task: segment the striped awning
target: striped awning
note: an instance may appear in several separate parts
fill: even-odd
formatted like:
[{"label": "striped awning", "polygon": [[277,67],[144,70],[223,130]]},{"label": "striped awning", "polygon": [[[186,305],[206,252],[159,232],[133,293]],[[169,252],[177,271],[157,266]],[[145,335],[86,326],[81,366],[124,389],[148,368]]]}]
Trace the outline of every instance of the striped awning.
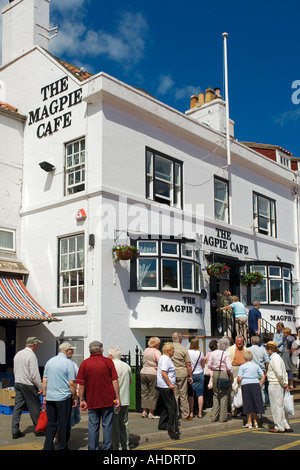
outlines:
[{"label": "striped awning", "polygon": [[27,290],[21,279],[8,275],[0,275],[0,319],[13,320],[28,320],[51,321],[57,320],[50,314],[45,311],[33,298]]}]

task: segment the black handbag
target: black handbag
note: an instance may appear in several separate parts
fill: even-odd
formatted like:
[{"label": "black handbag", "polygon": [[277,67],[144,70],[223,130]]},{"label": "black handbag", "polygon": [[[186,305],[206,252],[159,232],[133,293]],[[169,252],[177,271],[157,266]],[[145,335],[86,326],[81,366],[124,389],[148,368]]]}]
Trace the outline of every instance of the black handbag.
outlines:
[{"label": "black handbag", "polygon": [[[218,377],[217,382],[217,387],[223,389],[227,389],[229,388],[231,384],[231,381],[228,375],[228,378],[222,378]],[[221,357],[220,366],[221,367],[222,360],[224,352],[224,350]],[[219,374],[220,376],[221,369],[219,369]]]}]

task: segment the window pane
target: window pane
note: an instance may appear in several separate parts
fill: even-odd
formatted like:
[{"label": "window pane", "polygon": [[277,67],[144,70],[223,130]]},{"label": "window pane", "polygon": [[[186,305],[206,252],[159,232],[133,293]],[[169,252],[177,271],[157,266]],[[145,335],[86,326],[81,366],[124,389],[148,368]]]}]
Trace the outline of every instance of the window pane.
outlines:
[{"label": "window pane", "polygon": [[182,288],[188,290],[193,290],[193,264],[191,263],[186,262],[182,262]]},{"label": "window pane", "polygon": [[226,217],[226,205],[217,201],[215,201],[215,219],[220,220],[221,220],[225,221]]},{"label": "window pane", "polygon": [[182,256],[189,257],[189,258],[193,258],[193,255],[194,249],[192,245],[184,244],[182,244]]},{"label": "window pane", "polygon": [[146,254],[157,254],[157,242],[155,241],[138,241],[138,248],[141,255]]},{"label": "window pane", "polygon": [[146,258],[148,259],[138,259],[138,287],[142,289],[143,288],[151,288],[156,289],[157,287],[157,261],[156,259],[152,259]]},{"label": "window pane", "polygon": [[9,231],[4,230],[0,230],[0,248],[9,250],[13,250],[14,248],[14,233]]},{"label": "window pane", "polygon": [[286,304],[291,304],[291,283],[288,281],[284,281],[284,292],[285,298],[284,300]]},{"label": "window pane", "polygon": [[170,199],[171,199],[171,188],[170,184],[160,181],[156,180],[155,185],[155,194],[159,197],[164,197]]},{"label": "window pane", "polygon": [[219,200],[219,201],[223,201],[225,204],[227,200],[227,184],[218,180],[215,180],[215,198]]},{"label": "window pane", "polygon": [[269,276],[278,277],[280,277],[281,273],[281,268],[279,267],[271,267],[273,266],[269,267]]},{"label": "window pane", "polygon": [[155,163],[155,176],[156,178],[160,178],[170,182],[172,179],[172,162],[160,157],[156,156]]},{"label": "window pane", "polygon": [[290,279],[291,275],[291,273],[290,269],[286,268],[282,268],[283,276],[284,278],[289,279]]},{"label": "window pane", "polygon": [[174,255],[178,255],[178,245],[179,244],[175,243],[162,242],[162,253],[165,254]]},{"label": "window pane", "polygon": [[270,216],[270,211],[269,200],[266,199],[262,197],[258,197],[259,211],[259,215],[265,216],[265,217],[269,218]]},{"label": "window pane", "polygon": [[252,301],[256,300],[263,303],[263,302],[267,302],[267,282],[265,279],[262,283],[255,286],[251,286],[251,295]]},{"label": "window pane", "polygon": [[283,289],[282,280],[278,280],[272,279],[268,282],[270,282],[270,302],[283,302]]},{"label": "window pane", "polygon": [[176,260],[163,260],[162,263],[162,276],[163,274],[162,287],[165,288],[178,289],[178,261]]}]

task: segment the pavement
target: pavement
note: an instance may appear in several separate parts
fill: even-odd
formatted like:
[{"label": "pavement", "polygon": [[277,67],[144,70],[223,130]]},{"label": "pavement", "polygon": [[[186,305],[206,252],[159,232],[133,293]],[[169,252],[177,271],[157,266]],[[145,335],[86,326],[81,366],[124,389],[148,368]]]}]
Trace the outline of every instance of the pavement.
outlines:
[{"label": "pavement", "polygon": [[[45,436],[35,436],[33,426],[30,417],[28,413],[23,413],[21,418],[20,429],[26,436],[18,439],[12,439],[11,430],[12,415],[0,415],[0,450],[8,450],[12,451],[19,450],[42,450],[45,439]],[[129,412],[130,450],[141,450],[151,444],[166,442],[172,442],[167,432],[158,430],[158,419],[141,418],[141,413],[133,412]],[[180,439],[217,432],[230,430],[241,429],[246,420],[246,416],[239,415],[233,418],[229,413],[227,422],[211,422],[211,409],[209,408],[204,410],[202,419],[195,417],[193,420],[185,422],[180,421]],[[69,450],[88,450],[87,444],[88,440],[88,416],[87,412],[81,412],[81,421],[71,429],[71,439],[69,446]],[[268,427],[272,425],[272,420],[270,407],[266,407],[265,412],[259,421],[259,425],[263,427]],[[295,402],[295,415],[290,418],[300,418],[300,403]],[[102,433],[100,433],[100,446],[101,444]]]}]

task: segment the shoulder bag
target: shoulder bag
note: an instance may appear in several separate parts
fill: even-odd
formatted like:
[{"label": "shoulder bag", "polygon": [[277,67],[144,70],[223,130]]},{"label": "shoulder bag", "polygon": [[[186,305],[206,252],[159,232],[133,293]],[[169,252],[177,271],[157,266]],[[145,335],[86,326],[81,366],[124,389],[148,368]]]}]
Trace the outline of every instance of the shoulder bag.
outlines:
[{"label": "shoulder bag", "polygon": [[[228,378],[222,378],[218,377],[217,382],[217,387],[223,389],[227,389],[230,387],[231,383],[229,376],[229,374],[228,373]],[[221,368],[222,359],[224,354],[224,350],[221,357],[219,372],[219,376],[220,376]]]}]

